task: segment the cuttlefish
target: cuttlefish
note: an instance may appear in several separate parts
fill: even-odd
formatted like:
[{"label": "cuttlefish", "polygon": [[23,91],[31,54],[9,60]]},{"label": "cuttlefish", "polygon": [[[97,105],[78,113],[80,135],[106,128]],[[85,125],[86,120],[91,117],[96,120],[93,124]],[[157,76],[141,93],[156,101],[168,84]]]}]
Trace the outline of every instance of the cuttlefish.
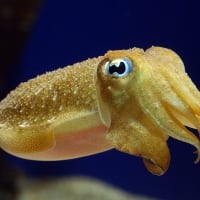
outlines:
[{"label": "cuttlefish", "polygon": [[16,89],[12,91],[0,103],[0,147],[13,155],[32,160],[59,160],[76,158],[101,152],[114,148],[123,152],[143,158],[144,165],[152,174],[161,175],[168,169],[170,161],[170,154],[167,142],[169,137],[191,144],[197,149],[197,163],[200,159],[200,139],[187,128],[200,129],[200,93],[185,71],[184,65],[180,57],[173,50],[153,46],[145,51],[139,48],[134,48],[126,50],[109,51],[103,56],[86,60],[37,77],[19,85]]}]

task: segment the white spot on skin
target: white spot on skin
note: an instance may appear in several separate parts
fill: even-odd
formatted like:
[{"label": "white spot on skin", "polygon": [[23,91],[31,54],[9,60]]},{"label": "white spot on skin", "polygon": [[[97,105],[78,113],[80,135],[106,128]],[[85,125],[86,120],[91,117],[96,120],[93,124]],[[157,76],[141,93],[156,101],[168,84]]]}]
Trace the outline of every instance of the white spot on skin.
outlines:
[{"label": "white spot on skin", "polygon": [[7,124],[3,123],[5,124],[0,124],[0,128],[6,128],[7,126]]},{"label": "white spot on skin", "polygon": [[30,109],[34,109],[35,108],[34,104],[31,104]]},{"label": "white spot on skin", "polygon": [[85,105],[90,105],[91,103],[91,99],[88,98],[85,103],[87,104]]},{"label": "white spot on skin", "polygon": [[52,85],[50,83],[49,88],[49,90],[52,90]]},{"label": "white spot on skin", "polygon": [[62,105],[59,107],[59,111],[62,111],[63,110],[63,106]]},{"label": "white spot on skin", "polygon": [[113,89],[111,88],[113,87],[109,86],[106,88],[110,91]]},{"label": "white spot on skin", "polygon": [[42,88],[39,88],[35,93],[35,95],[38,95],[42,90]]},{"label": "white spot on skin", "polygon": [[54,101],[56,101],[57,97],[57,94],[55,94],[52,99]]},{"label": "white spot on skin", "polygon": [[36,117],[33,121],[36,123],[38,120]]},{"label": "white spot on skin", "polygon": [[74,95],[76,95],[78,91],[78,88],[75,88],[73,92]]},{"label": "white spot on skin", "polygon": [[27,121],[23,121],[20,125],[19,123],[19,127],[24,128],[29,126],[29,123]]},{"label": "white spot on skin", "polygon": [[78,81],[78,78],[76,77],[75,76],[74,81]]},{"label": "white spot on skin", "polygon": [[50,118],[52,119],[47,120],[47,123],[51,124],[51,123],[55,121],[56,118],[54,117]]},{"label": "white spot on skin", "polygon": [[94,85],[90,84],[89,83],[88,88],[92,89],[94,87],[92,86]]}]

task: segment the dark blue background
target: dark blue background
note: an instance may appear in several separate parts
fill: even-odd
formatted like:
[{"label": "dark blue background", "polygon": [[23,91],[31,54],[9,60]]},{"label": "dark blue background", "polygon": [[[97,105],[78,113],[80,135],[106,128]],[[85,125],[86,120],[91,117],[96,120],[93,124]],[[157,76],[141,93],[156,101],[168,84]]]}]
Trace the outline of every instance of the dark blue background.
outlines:
[{"label": "dark blue background", "polygon": [[[71,1],[59,0],[61,1],[53,1],[49,0],[44,3],[32,33],[21,57],[20,63],[18,65],[19,69],[15,73],[10,87],[15,87],[18,83],[50,70],[92,57],[104,54],[109,49],[127,49],[135,46],[143,48],[147,48],[153,45],[157,45],[167,47],[176,51],[183,59],[188,73],[200,89],[199,70],[200,63],[199,59],[200,37],[199,25],[200,15],[198,1],[183,1],[179,0],[167,1],[118,0],[80,1],[75,0]],[[114,150],[88,157],[78,159],[59,162],[34,162],[20,159],[8,156],[12,163],[19,166],[24,169],[27,174],[33,176],[49,176],[88,175],[102,180],[112,184],[132,193],[138,193],[172,200],[175,199],[196,199],[200,198],[199,180],[200,180],[200,165],[192,164],[196,156],[192,154],[194,148],[181,142],[170,139],[169,144],[172,155],[172,159],[170,167],[168,171],[164,176],[158,177],[152,175],[146,171],[140,159]]]}]

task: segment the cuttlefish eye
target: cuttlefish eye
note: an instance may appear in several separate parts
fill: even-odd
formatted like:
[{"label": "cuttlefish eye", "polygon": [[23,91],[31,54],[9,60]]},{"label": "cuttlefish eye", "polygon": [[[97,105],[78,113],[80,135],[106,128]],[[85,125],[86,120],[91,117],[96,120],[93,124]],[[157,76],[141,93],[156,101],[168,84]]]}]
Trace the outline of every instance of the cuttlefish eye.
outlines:
[{"label": "cuttlefish eye", "polygon": [[128,58],[119,58],[121,59],[116,59],[112,61],[107,61],[105,64],[105,74],[108,75],[116,77],[120,77],[127,76],[133,69],[133,65],[132,61]]}]

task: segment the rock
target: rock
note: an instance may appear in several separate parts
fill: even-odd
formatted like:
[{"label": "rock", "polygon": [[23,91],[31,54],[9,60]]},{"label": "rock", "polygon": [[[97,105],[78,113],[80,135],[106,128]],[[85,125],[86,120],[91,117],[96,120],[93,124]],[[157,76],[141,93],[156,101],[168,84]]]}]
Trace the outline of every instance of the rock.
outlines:
[{"label": "rock", "polygon": [[81,177],[72,177],[70,178],[50,179],[46,179],[40,180],[36,179],[34,180],[22,179],[19,184],[19,194],[17,200],[153,200],[153,198],[143,197],[145,196],[133,195],[118,189],[110,185],[100,181],[91,178]]}]

